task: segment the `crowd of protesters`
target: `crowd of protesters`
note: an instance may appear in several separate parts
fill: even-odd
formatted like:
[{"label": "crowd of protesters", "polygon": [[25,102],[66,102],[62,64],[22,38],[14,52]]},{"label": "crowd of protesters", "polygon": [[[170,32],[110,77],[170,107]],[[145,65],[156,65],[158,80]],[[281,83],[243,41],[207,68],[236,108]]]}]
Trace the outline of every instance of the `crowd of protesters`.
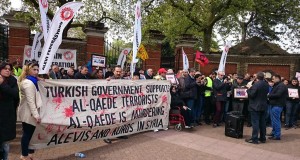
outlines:
[{"label": "crowd of protesters", "polygon": [[[43,78],[54,79],[121,79],[144,80],[152,79],[161,80],[167,80],[167,75],[174,75],[175,79],[170,90],[172,99],[171,104],[172,109],[180,107],[185,121],[185,128],[190,129],[203,124],[212,125],[213,128],[221,126],[225,120],[227,111],[237,111],[247,117],[248,127],[253,127],[252,138],[245,140],[250,143],[266,142],[265,135],[269,135],[274,140],[281,140],[281,121],[283,121],[286,129],[297,128],[297,121],[299,117],[299,97],[289,97],[288,93],[288,89],[297,89],[299,94],[299,83],[297,78],[292,78],[291,81],[282,78],[278,75],[274,75],[270,78],[266,78],[262,72],[253,75],[247,74],[243,75],[239,75],[235,73],[226,75],[222,72],[213,71],[210,75],[203,75],[198,71],[193,68],[186,70],[179,70],[176,75],[172,69],[160,68],[155,75],[153,69],[150,68],[146,70],[138,69],[135,71],[131,79],[130,72],[125,71],[119,66],[104,69],[96,68],[91,72],[88,66],[79,66],[77,69],[73,67],[65,69],[53,64],[48,75],[44,75]],[[0,153],[3,159],[7,159],[9,147],[8,142],[16,137],[16,120],[18,115],[22,123],[23,133],[21,141],[22,155],[20,158],[24,160],[34,159],[33,156],[34,151],[28,148],[30,140],[35,129],[36,124],[40,122],[40,116],[38,110],[42,105],[37,83],[41,78],[38,77],[39,65],[35,63],[30,63],[21,67],[19,63],[15,62],[11,64],[3,61],[0,66]],[[249,98],[237,97],[233,95],[236,88],[244,88],[248,89]],[[264,122],[268,126],[272,126],[273,130],[271,134],[266,134]],[[105,143],[111,143],[110,139],[106,139]],[[128,139],[125,135],[120,138]],[[260,138],[258,138],[258,132],[260,132]],[[19,113],[16,114],[17,109]]]}]

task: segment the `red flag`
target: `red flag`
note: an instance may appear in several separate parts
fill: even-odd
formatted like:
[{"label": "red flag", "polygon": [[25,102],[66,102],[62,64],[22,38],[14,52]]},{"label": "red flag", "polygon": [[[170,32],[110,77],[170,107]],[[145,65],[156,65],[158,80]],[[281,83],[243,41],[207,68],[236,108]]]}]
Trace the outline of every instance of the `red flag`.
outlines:
[{"label": "red flag", "polygon": [[208,64],[209,62],[208,58],[201,52],[197,50],[196,52],[196,56],[195,61],[201,65],[199,66],[203,66],[202,67]]}]

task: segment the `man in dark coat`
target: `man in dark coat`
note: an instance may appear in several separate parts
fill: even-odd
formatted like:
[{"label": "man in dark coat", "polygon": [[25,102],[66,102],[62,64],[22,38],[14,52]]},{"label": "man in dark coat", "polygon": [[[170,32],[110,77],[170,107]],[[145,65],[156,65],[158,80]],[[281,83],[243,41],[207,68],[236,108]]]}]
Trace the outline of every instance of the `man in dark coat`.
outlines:
[{"label": "man in dark coat", "polygon": [[227,91],[231,90],[230,89],[229,81],[226,79],[224,79],[225,73],[221,71],[218,71],[217,78],[216,77],[213,81],[213,89],[214,97],[216,101],[216,110],[214,118],[214,122],[213,127],[218,127],[221,119],[223,108],[224,110],[225,103],[227,100]]},{"label": "man in dark coat", "polygon": [[197,85],[196,81],[194,77],[195,77],[195,70],[194,68],[190,68],[189,70],[189,74],[184,80],[184,89],[181,94],[181,96],[184,100],[186,104],[191,110],[189,115],[190,121],[187,121],[186,124],[185,128],[192,128],[191,123],[194,122],[193,115],[195,108],[194,110],[195,101],[197,97]]},{"label": "man in dark coat", "polygon": [[53,65],[50,72],[49,73],[49,77],[53,79],[62,79],[63,78],[59,71],[59,69],[58,65]]},{"label": "man in dark coat", "polygon": [[9,146],[7,142],[14,139],[16,136],[16,109],[18,105],[19,101],[19,91],[17,83],[17,81],[15,77],[11,76],[12,68],[12,66],[4,62],[0,66],[0,159],[7,159],[8,149],[9,151]]},{"label": "man in dark coat", "polygon": [[150,68],[146,70],[148,71],[145,72],[145,78],[148,79],[153,79],[153,69]]},{"label": "man in dark coat", "polygon": [[90,74],[89,76],[88,67],[86,66],[82,66],[81,70],[80,71],[79,73],[78,71],[75,75],[75,79],[90,79]]},{"label": "man in dark coat", "polygon": [[[258,74],[257,72],[257,79],[258,81],[254,83],[254,85],[250,87],[247,91],[249,100],[249,104],[248,109],[251,115],[252,131],[252,137],[249,139],[244,140],[249,143],[259,144],[258,143],[258,141],[265,143],[266,141],[266,125],[265,116],[268,105],[267,102],[267,96],[269,88],[268,84],[264,81],[264,74],[263,72],[259,72]],[[258,138],[258,133],[260,130],[260,138]]]},{"label": "man in dark coat", "polygon": [[273,89],[272,90],[268,96],[271,107],[271,113],[272,129],[273,129],[269,139],[274,140],[280,140],[281,138],[281,125],[280,116],[284,106],[286,106],[287,99],[288,95],[288,91],[287,86],[282,83],[281,81],[281,77],[279,75],[275,75],[271,78],[274,83]]}]

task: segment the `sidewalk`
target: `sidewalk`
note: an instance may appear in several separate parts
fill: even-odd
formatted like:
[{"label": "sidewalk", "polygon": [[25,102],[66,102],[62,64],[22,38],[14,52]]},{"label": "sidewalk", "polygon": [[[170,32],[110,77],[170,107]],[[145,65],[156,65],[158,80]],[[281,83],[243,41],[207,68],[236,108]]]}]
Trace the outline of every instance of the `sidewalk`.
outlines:
[{"label": "sidewalk", "polygon": [[[128,140],[114,140],[112,144],[107,144],[102,141],[94,141],[60,147],[38,150],[36,152],[36,157],[43,159],[47,159],[72,160],[79,159],[74,156],[74,152],[81,152],[87,155],[86,160],[114,160],[118,159],[131,160],[150,160],[154,159],[169,160],[193,160],[197,159],[210,160],[219,160],[230,159],[237,160],[241,159],[250,160],[262,160],[266,159],[279,160],[300,160],[300,129],[294,129],[286,130],[282,129],[282,141],[273,141],[267,140],[267,143],[257,145],[249,144],[244,141],[245,138],[249,138],[251,133],[251,128],[244,127],[244,139],[236,139],[224,136],[224,126],[216,128],[212,128],[212,126],[203,125],[195,128],[195,129],[178,132],[171,128],[167,131],[161,131],[156,133],[150,132],[142,133],[130,136]],[[11,160],[18,159],[20,155],[20,134],[19,136],[11,145],[10,158]],[[270,132],[270,127],[266,130]]]}]

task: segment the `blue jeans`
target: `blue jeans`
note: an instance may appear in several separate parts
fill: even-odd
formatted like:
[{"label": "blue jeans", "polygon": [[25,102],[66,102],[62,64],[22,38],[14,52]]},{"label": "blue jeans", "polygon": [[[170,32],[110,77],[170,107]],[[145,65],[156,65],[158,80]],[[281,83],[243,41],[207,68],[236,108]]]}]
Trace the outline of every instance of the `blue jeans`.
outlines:
[{"label": "blue jeans", "polygon": [[268,108],[266,114],[266,118],[265,116],[266,120],[266,124],[267,126],[271,126],[271,117],[270,119],[271,115],[271,105],[268,105]]},{"label": "blue jeans", "polygon": [[2,152],[2,157],[0,157],[0,159],[2,160],[1,158],[3,158],[3,160],[8,160],[6,159],[8,159],[9,147],[10,149],[9,144],[8,142],[3,142],[0,147],[0,152]]},{"label": "blue jeans", "polygon": [[202,95],[198,97],[199,98],[195,100],[194,109],[193,115],[193,119],[195,123],[200,122],[200,119],[203,112],[204,101],[204,97]]},{"label": "blue jeans", "polygon": [[[265,141],[266,139],[266,123],[265,119],[266,115],[266,111],[252,111],[250,112],[251,116],[252,129],[252,137],[251,139],[256,142],[258,142],[258,140]],[[258,132],[260,132],[260,138],[258,138]]]},{"label": "blue jeans", "polygon": [[280,116],[283,109],[283,107],[277,106],[272,106],[271,111],[271,116],[272,126],[273,130],[272,128],[272,133],[275,138],[280,138],[281,136],[281,123]]},{"label": "blue jeans", "polygon": [[186,124],[188,126],[190,126],[193,121],[194,123],[193,114],[194,116],[195,107],[194,109],[194,104],[195,100],[193,99],[187,99],[186,102],[187,107],[191,109],[188,113],[189,113],[187,119],[189,119],[188,123],[187,121]]},{"label": "blue jeans", "polygon": [[300,103],[296,102],[287,101],[286,106],[285,124],[286,125],[290,127],[294,125],[296,125],[297,117],[297,112],[299,105],[299,104]]}]

